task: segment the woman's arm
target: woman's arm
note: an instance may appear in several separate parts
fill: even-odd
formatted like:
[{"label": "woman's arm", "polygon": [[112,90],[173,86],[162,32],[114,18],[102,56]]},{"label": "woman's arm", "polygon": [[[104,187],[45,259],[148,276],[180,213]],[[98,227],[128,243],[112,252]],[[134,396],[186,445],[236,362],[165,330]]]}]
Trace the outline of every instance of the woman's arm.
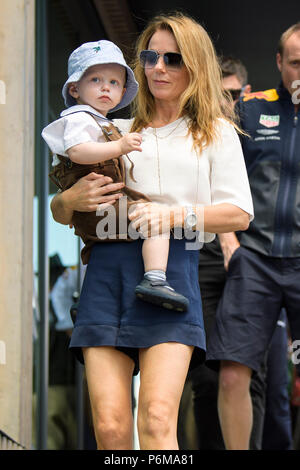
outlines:
[{"label": "woman's arm", "polygon": [[[137,204],[136,208],[129,214],[129,218],[132,222],[133,228],[141,230],[144,235],[157,234],[164,233],[166,228],[183,227],[186,215],[186,208],[182,206],[175,206],[171,207],[159,204],[151,203],[145,204]],[[223,203],[209,206],[193,206],[198,219],[197,228],[205,232],[216,233],[221,233],[245,230],[249,227],[249,214],[235,205],[227,203]]]},{"label": "woman's arm", "polygon": [[98,205],[103,203],[114,204],[116,200],[123,196],[122,193],[118,193],[106,196],[107,193],[119,190],[125,185],[122,183],[112,183],[112,178],[94,173],[90,173],[90,174],[82,178],[69,189],[63,192],[57,193],[51,201],[51,209],[54,220],[62,224],[67,225],[72,223],[72,216],[74,210],[81,212],[92,212],[97,210]]},{"label": "woman's arm", "polygon": [[203,208],[198,208],[201,218],[201,211],[204,211],[204,231],[214,233],[224,233],[236,231],[243,231],[248,229],[250,221],[250,217],[249,214],[239,207],[235,205],[227,203],[223,203],[210,206],[206,206]]}]

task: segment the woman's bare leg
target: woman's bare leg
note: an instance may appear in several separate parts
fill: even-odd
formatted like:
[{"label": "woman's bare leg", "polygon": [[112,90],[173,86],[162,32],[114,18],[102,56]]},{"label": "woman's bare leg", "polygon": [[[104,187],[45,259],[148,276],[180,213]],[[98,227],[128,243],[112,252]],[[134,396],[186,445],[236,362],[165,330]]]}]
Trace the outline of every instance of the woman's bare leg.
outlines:
[{"label": "woman's bare leg", "polygon": [[92,412],[97,448],[103,450],[124,450],[133,448],[133,424],[131,394],[132,378],[134,364],[131,358],[122,352],[118,351],[113,347],[104,346],[98,347],[83,348],[87,380]]},{"label": "woman's bare leg", "polygon": [[150,450],[167,449],[169,450],[178,449],[177,434],[177,427],[178,409],[190,361],[192,355],[193,347],[174,342],[169,342],[156,345],[149,348],[140,350],[140,385],[138,415],[138,425],[140,448],[144,450]]}]

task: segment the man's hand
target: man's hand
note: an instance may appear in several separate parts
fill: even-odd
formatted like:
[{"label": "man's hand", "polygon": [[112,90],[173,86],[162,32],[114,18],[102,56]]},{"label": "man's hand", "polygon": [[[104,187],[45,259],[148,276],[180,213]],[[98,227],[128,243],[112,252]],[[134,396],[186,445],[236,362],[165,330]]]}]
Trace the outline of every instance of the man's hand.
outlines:
[{"label": "man's hand", "polygon": [[222,233],[218,234],[224,258],[224,267],[226,271],[228,271],[229,263],[231,258],[233,254],[240,246],[240,244],[234,232],[230,232],[232,233]]}]

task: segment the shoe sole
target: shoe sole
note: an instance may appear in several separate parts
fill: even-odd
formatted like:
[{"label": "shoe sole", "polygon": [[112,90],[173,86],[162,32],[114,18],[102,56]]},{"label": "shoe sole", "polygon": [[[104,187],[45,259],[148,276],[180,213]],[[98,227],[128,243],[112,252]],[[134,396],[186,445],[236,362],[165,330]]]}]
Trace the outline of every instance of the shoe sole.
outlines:
[{"label": "shoe sole", "polygon": [[179,312],[183,312],[187,310],[188,306],[174,300],[167,302],[165,298],[163,299],[149,295],[148,293],[142,292],[137,288],[135,292],[136,292],[136,296],[140,299],[147,302],[160,306],[169,310],[174,310]]}]

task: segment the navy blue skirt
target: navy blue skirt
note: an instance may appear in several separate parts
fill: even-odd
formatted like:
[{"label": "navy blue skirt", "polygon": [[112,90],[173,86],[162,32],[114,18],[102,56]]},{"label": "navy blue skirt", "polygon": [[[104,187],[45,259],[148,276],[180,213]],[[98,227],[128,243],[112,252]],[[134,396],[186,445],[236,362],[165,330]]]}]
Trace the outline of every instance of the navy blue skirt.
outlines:
[{"label": "navy blue skirt", "polygon": [[198,278],[198,272],[199,250],[186,250],[186,240],[171,238],[167,270],[167,280],[174,289],[189,299],[189,307],[187,312],[177,312],[147,303],[137,298],[135,294],[135,287],[142,280],[144,273],[144,266],[142,256],[142,240],[131,242],[116,242],[98,243],[93,246],[80,297],[79,306],[70,344],[80,362],[84,363],[81,347],[112,346],[130,356],[135,364],[134,375],[139,371],[138,353],[139,348],[147,348],[157,344],[168,342],[177,342],[195,347],[190,365],[190,369],[204,362],[206,346],[201,299]]}]

